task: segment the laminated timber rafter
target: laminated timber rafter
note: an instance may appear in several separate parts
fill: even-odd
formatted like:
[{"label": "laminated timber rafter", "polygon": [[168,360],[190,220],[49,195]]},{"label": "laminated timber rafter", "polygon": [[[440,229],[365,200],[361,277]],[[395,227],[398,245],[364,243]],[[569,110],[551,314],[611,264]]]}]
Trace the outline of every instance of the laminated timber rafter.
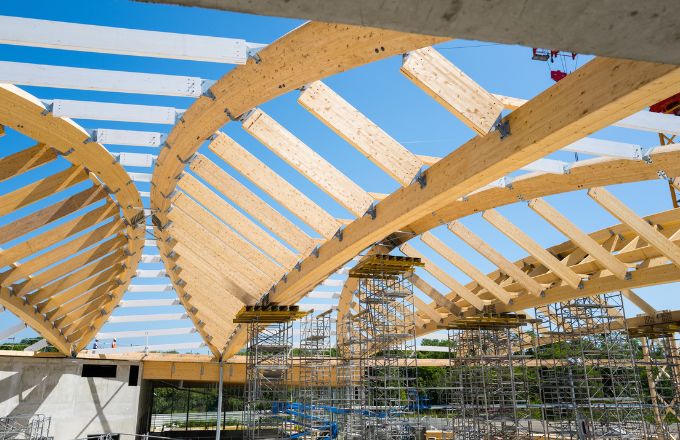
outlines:
[{"label": "laminated timber rafter", "polygon": [[[191,320],[214,354],[233,353],[242,339],[242,331],[219,317],[235,314],[234,305],[253,304],[265,293],[285,305],[295,303],[340,266],[377,242],[387,252],[437,225],[462,218],[465,212],[494,209],[530,192],[534,198],[578,188],[594,188],[611,183],[646,179],[660,167],[670,173],[677,167],[674,148],[659,151],[662,160],[644,171],[637,163],[608,160],[576,164],[573,175],[535,175],[517,179],[517,184],[503,193],[483,186],[674,92],[680,76],[676,67],[598,58],[500,121],[496,119],[506,101],[489,93],[429,47],[439,38],[350,26],[308,23],[261,51],[256,58],[228,73],[199,98],[173,128],[156,163],[150,195],[156,236],[167,271]],[[75,219],[0,253],[11,268],[0,278],[56,331],[72,350],[83,346],[117,304],[141,254],[145,231],[133,227],[144,219],[138,194],[125,171],[77,126],[51,115],[25,95],[26,103],[14,101],[13,113],[0,109],[0,123],[16,127],[39,143],[21,155],[4,159],[8,169],[22,172],[66,156],[73,167],[2,197],[6,214],[90,178],[108,200],[86,214],[77,204],[45,211],[28,226],[19,225],[10,232],[17,237],[73,213]],[[664,257],[677,257],[672,236],[665,243],[647,229],[625,245],[617,238],[597,241],[543,205],[542,216],[576,243],[574,251],[556,258],[532,243],[533,267],[511,263],[468,236],[475,249],[499,267],[500,272],[486,275],[427,233],[422,240],[475,280],[466,286],[451,277],[446,280],[454,292],[443,295],[426,288],[434,304],[421,303],[416,321],[422,330],[463,311],[470,313],[488,304],[510,309],[544,296],[561,297],[599,289],[603,281],[634,287],[644,282],[640,277],[665,265]],[[441,160],[414,155],[319,80],[352,67],[400,53],[410,53],[401,70],[480,135]],[[302,89],[299,102],[404,187],[385,196],[364,190],[256,107],[297,87]],[[354,221],[334,218],[236,143],[217,131],[224,123],[237,118],[247,130],[357,217]],[[320,234],[322,239],[311,237],[206,158],[194,153],[209,138],[214,152]],[[643,261],[629,255],[653,245],[662,254]],[[339,302],[349,308],[350,280],[345,285]],[[510,125],[510,132],[488,132],[499,121]],[[243,215],[233,205],[247,212],[261,227]],[[73,238],[90,226],[96,231]],[[595,169],[609,171],[602,175],[587,174]],[[36,259],[34,254],[56,246]],[[97,198],[96,190],[85,198]],[[121,215],[109,215],[121,207]]]},{"label": "laminated timber rafter", "polygon": [[[36,146],[2,159],[2,179],[6,180],[48,162],[65,158],[72,166],[0,197],[0,215],[6,215],[20,208],[25,209],[35,202],[79,183],[89,181],[92,186],[2,227],[0,233],[3,243],[14,240],[104,199],[104,204],[69,221],[4,250],[1,255],[4,263],[11,266],[0,275],[0,303],[29,325],[64,354],[69,355],[80,350],[89,341],[87,335],[100,329],[104,317],[117,302],[135,273],[144,240],[143,232],[135,226],[142,216],[140,196],[125,170],[111,159],[111,155],[102,145],[91,141],[89,133],[69,120],[50,115],[44,104],[27,93],[11,85],[0,85],[0,124],[24,134],[37,142]],[[59,323],[69,313],[84,308],[100,315],[80,323],[78,332],[65,333]],[[95,287],[99,282],[109,281],[105,292],[85,292],[90,286]],[[114,237],[117,246],[101,248],[106,237]],[[37,307],[26,300],[32,293],[41,299]],[[117,258],[104,256],[115,249],[125,249]],[[85,266],[101,257],[100,262],[111,263],[107,269],[96,264]],[[50,246],[55,246],[47,252],[35,255]],[[76,237],[71,236],[82,231],[87,231]]]},{"label": "laminated timber rafter", "polygon": [[209,144],[209,148],[228,164],[242,174],[324,237],[328,238],[333,236],[341,224],[327,212],[284,179],[232,139],[223,133],[218,132],[213,141]]},{"label": "laminated timber rafter", "polygon": [[[291,273],[275,286],[269,299],[283,303],[296,302],[310,289],[343,263],[365,247],[397,230],[409,230],[419,233],[427,230],[414,227],[421,218],[431,219],[431,213],[445,207],[449,200],[465,196],[481,184],[487,183],[540,158],[598,129],[602,128],[675,92],[672,83],[680,73],[678,69],[668,66],[596,58],[572,75],[510,114],[505,120],[511,127],[512,134],[503,139],[494,135],[474,138],[424,172],[425,187],[417,183],[396,191],[377,205],[377,215],[375,219],[365,216],[348,225],[343,232],[343,240],[333,240],[321,245],[318,257],[305,259],[300,270]],[[243,342],[243,332],[233,338],[227,354],[233,353]],[[540,109],[547,105],[555,109],[547,114]]]}]

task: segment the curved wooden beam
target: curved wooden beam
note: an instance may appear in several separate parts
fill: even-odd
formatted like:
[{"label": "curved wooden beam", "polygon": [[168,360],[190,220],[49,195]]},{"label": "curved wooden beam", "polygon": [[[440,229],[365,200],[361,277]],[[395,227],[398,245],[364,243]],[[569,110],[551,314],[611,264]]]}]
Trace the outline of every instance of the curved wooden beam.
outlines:
[{"label": "curved wooden beam", "polygon": [[430,46],[447,39],[354,26],[338,25],[310,21],[258,52],[259,63],[251,60],[245,65],[236,67],[210,87],[210,93],[197,99],[184,114],[181,121],[176,125],[168,136],[166,147],[161,151],[153,177],[152,206],[159,210],[159,216],[164,221],[164,211],[170,206],[166,198],[176,187],[176,178],[185,167],[185,163],[198,149],[204,141],[208,139],[224,124],[261,104],[312,82],[358,66],[423,47]]},{"label": "curved wooden beam", "polygon": [[[0,85],[0,124],[13,129],[33,139],[41,144],[48,145],[73,164],[76,169],[86,169],[95,176],[95,184],[103,183],[110,194],[121,208],[124,222],[119,225],[126,230],[126,249],[127,258],[119,276],[118,291],[123,291],[135,273],[145,238],[136,228],[140,222],[143,230],[143,214],[141,198],[136,188],[121,165],[112,160],[110,153],[100,144],[91,141],[90,136],[85,130],[70,120],[52,116],[41,101],[20,89],[11,85]],[[49,320],[45,321],[34,309],[9,301],[3,296],[0,300],[3,304],[11,305],[17,316],[31,326],[64,354],[70,354],[78,349],[78,341],[70,340],[57,330]],[[75,204],[68,208],[62,203],[55,209],[44,208],[40,210],[40,218],[35,225],[48,223],[64,213],[64,208],[76,210],[83,206]],[[84,192],[87,196],[77,200],[73,196],[66,200],[83,203],[86,207],[96,196],[98,189]],[[2,285],[3,292],[9,290],[9,286]],[[119,292],[110,292],[114,297]]]}]

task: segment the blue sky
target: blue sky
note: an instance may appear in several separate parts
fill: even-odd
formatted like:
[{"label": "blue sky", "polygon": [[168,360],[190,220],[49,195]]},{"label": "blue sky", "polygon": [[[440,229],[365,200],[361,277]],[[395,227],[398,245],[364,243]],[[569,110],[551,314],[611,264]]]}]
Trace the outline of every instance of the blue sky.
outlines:
[{"label": "blue sky", "polygon": [[[398,72],[402,59],[394,57],[325,79],[327,84],[391,135],[415,153],[438,156],[446,155],[472,137],[474,133]],[[270,43],[299,25],[302,21],[124,1],[6,1],[0,2],[0,14],[70,22],[245,39],[257,43]],[[531,60],[531,48],[459,40],[443,43],[437,49],[490,92],[529,99],[553,84],[545,63]],[[294,91],[260,107],[366,190],[373,192],[391,192],[399,185],[295,102],[299,93]],[[0,60],[80,67],[193,76],[216,80],[234,67],[222,64],[99,54],[0,45]],[[241,129],[238,123],[224,127],[227,133],[333,215],[351,219],[351,214]],[[21,87],[42,99],[70,99],[168,106],[188,108],[192,98],[181,98],[31,87]],[[578,226],[589,232],[618,223],[581,192],[546,198]],[[610,188],[641,216],[672,208],[666,183],[659,180]],[[566,239],[520,202],[499,210],[544,246],[556,244]],[[462,221],[513,261],[527,254],[477,216]],[[651,147],[659,144],[657,135],[610,127],[593,136]],[[637,290],[656,308],[677,308],[676,284]],[[0,195],[65,168],[68,164],[62,160],[0,184]],[[435,231],[438,236],[484,271],[495,270],[492,265],[440,227]],[[314,237],[313,231],[203,147],[200,151],[220,165]],[[78,120],[86,129],[111,128],[168,132],[171,126]],[[0,157],[33,145],[32,140],[11,132],[0,140]],[[470,280],[424,246],[415,242],[415,246],[462,282]],[[0,220],[4,224],[62,198],[65,192]],[[146,148],[110,146],[110,151],[153,152]],[[0,330],[17,321],[6,312],[0,315]],[[149,327],[189,326],[191,322],[178,323],[149,323]],[[139,325],[106,325],[105,330],[138,329]],[[125,299],[168,298],[167,294],[129,296]],[[134,313],[167,313],[178,308],[159,308]],[[549,157],[574,161],[573,153],[558,153]],[[174,338],[156,338],[157,344],[184,340]],[[431,277],[423,276],[443,292],[448,291]],[[579,65],[587,62],[591,57],[578,56]],[[138,184],[139,191],[149,191],[148,184]],[[133,312],[117,310],[115,316]],[[631,315],[639,312],[631,306]],[[186,340],[197,340],[193,335]]]}]

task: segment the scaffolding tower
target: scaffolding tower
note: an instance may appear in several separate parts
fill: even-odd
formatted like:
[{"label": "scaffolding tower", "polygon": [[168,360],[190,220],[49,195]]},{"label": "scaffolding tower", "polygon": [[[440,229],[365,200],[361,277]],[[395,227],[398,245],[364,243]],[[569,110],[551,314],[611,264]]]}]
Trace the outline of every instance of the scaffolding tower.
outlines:
[{"label": "scaffolding tower", "polygon": [[415,439],[419,428],[417,393],[411,392],[416,389],[417,369],[415,338],[415,312],[413,302],[413,287],[410,280],[410,274],[416,266],[422,266],[420,259],[387,255],[373,255],[364,259],[351,270],[349,276],[358,279],[358,287],[355,293],[358,311],[349,321],[347,326],[350,355],[347,366],[359,369],[359,375],[354,371],[345,371],[344,376],[349,379],[347,390],[348,405],[345,430],[347,438],[363,437],[369,439]]},{"label": "scaffolding tower", "polygon": [[0,440],[13,440],[17,439],[26,440],[47,440],[53,438],[49,434],[51,422],[51,417],[39,414],[33,415],[21,415],[0,417]]},{"label": "scaffolding tower", "polygon": [[531,430],[530,388],[526,361],[528,357],[526,350],[532,347],[530,338],[524,333],[523,328],[532,321],[524,315],[514,314],[496,314],[487,310],[481,315],[456,321],[447,326],[449,351],[447,425],[446,438],[465,439],[504,439],[527,438]]},{"label": "scaffolding tower", "polygon": [[652,431],[657,439],[670,440],[677,440],[680,436],[680,359],[679,344],[676,331],[680,328],[678,321],[672,317],[672,312],[662,311],[653,316],[645,315],[643,325],[629,329],[629,335],[639,340],[642,358],[637,364],[643,367],[647,386],[647,412],[654,425]]},{"label": "scaffolding tower", "polygon": [[291,407],[292,361],[293,334],[292,329],[293,321],[306,315],[306,312],[300,312],[298,306],[281,306],[271,304],[264,306],[244,306],[237,314],[233,322],[247,325],[246,370],[246,380],[244,417],[245,439],[284,439],[299,431],[298,425],[294,422],[293,411]]},{"label": "scaffolding tower", "polygon": [[635,353],[627,332],[621,293],[610,293],[594,297],[586,297],[536,308],[536,345],[537,377],[540,393],[543,427],[545,438],[574,439],[606,438],[613,439],[647,438],[648,424],[643,417],[643,403],[641,397],[640,376],[636,367]]},{"label": "scaffolding tower", "polygon": [[333,368],[334,354],[332,348],[331,329],[333,308],[316,315],[310,314],[301,320],[299,349],[297,354],[298,358],[299,380],[293,410],[297,425],[303,429],[301,437],[313,439],[332,439],[337,435],[337,417],[334,405]]}]

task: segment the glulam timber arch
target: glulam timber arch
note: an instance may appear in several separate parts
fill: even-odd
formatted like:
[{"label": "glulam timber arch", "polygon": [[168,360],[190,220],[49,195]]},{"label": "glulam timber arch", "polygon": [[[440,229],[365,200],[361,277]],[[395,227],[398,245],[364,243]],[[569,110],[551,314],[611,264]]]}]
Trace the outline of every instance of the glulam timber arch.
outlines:
[{"label": "glulam timber arch", "polygon": [[[677,66],[610,59],[595,59],[500,120],[510,128],[504,135],[476,126],[475,113],[459,113],[480,134],[441,160],[415,159],[407,174],[426,163],[432,164],[412,182],[402,173],[394,173],[404,186],[371,206],[367,193],[347,187],[355,195],[339,194],[299,158],[312,151],[256,107],[291,90],[306,86],[300,103],[330,126],[334,115],[323,114],[310,103],[310,93],[321,92],[329,96],[322,85],[312,83],[324,77],[392,55],[410,52],[443,40],[437,38],[351,26],[307,23],[259,52],[256,58],[225,75],[191,106],[171,132],[153,173],[152,206],[156,212],[157,235],[162,239],[163,258],[168,270],[185,271],[187,276],[210,275],[219,286],[212,269],[233,263],[224,274],[231,287],[221,289],[236,303],[253,303],[267,292],[269,301],[292,305],[341,266],[367,248],[390,236],[389,250],[438,225],[463,217],[464,213],[501,206],[518,196],[534,197],[621,182],[653,179],[661,167],[669,175],[677,175],[677,152],[672,148],[655,151],[654,167],[628,160],[602,159],[581,162],[572,167],[569,174],[539,174],[517,179],[509,193],[507,189],[478,189],[553,152],[677,92],[680,70]],[[237,242],[220,232],[220,224],[211,225],[184,195],[188,193],[192,199],[211,196],[194,183],[190,170],[231,199],[246,200],[245,210],[255,217],[262,204],[206,157],[196,153],[201,145],[210,139],[213,151],[220,155],[235,146],[216,145],[222,135],[215,132],[223,125],[243,115],[243,128],[358,216],[333,235],[330,219],[317,229],[324,237],[316,242],[294,227],[282,228],[274,211],[257,220],[295,246],[300,261],[293,268],[289,257],[284,264],[259,265],[259,253],[241,253],[222,260],[219,256],[239,247]],[[223,319],[220,330],[236,330],[230,335],[211,333],[213,350],[229,357],[241,348],[246,334]],[[325,214],[305,201],[310,211],[296,215],[309,224]],[[210,300],[199,293],[185,295],[185,299],[210,308]],[[332,128],[360,150],[362,140],[353,138],[336,125]],[[191,248],[190,241],[197,234],[210,249]],[[380,163],[379,150],[361,150],[372,161]],[[336,181],[343,182],[343,176],[319,161]],[[190,289],[193,283],[182,277],[174,282]],[[201,202],[214,215],[221,207]],[[353,111],[339,99],[333,107]],[[461,77],[463,86],[476,86],[468,77]],[[273,180],[269,193],[284,187]],[[197,227],[182,217],[193,213]],[[415,56],[427,56],[427,50],[414,52]],[[321,244],[310,256],[310,245]],[[283,148],[281,138],[295,149]],[[504,304],[510,300],[497,291]],[[173,258],[180,259],[189,264],[177,264]],[[484,93],[482,100],[496,98]],[[300,193],[288,192],[302,200]],[[210,241],[220,236],[222,243]],[[351,121],[364,121],[360,116]],[[175,193],[178,182],[181,192]]]},{"label": "glulam timber arch", "polygon": [[[0,303],[28,324],[61,352],[70,355],[82,349],[105,322],[135,274],[144,241],[144,214],[139,193],[124,169],[101,144],[92,141],[89,133],[68,119],[53,116],[41,101],[12,85],[0,85],[0,124],[17,131],[38,142],[36,146],[2,159],[3,178],[9,178],[48,161],[61,157],[73,164],[70,168],[2,196],[2,216],[77,183],[90,180],[92,187],[2,227],[2,242],[10,241],[104,199],[104,205],[2,251],[0,257],[9,268],[0,275]],[[23,263],[15,263],[53,245],[57,246]],[[72,235],[95,225],[95,228],[73,239]]]}]

